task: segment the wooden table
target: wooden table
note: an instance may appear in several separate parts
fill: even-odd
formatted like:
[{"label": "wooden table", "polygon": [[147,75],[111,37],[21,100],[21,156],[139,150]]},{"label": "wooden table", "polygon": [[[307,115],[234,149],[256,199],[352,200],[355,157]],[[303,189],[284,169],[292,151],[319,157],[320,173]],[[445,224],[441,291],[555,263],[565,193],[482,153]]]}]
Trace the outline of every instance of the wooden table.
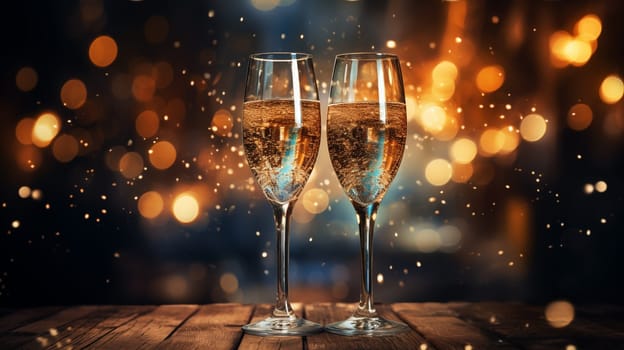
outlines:
[{"label": "wooden table", "polygon": [[[262,337],[242,334],[241,326],[253,320],[264,318],[270,311],[270,305],[219,304],[199,305],[45,307],[13,310],[9,309],[0,310],[0,349],[208,349],[212,350],[225,349],[412,349],[420,350],[441,349],[557,349],[561,350],[586,349],[624,349],[624,307],[601,305],[586,307],[576,307],[574,320],[564,328],[554,328],[546,321],[543,307],[512,303],[396,303],[389,305],[377,305],[380,313],[390,319],[401,320],[409,324],[411,330],[396,336],[373,337],[368,336],[348,337],[325,333],[304,337]],[[295,304],[299,314],[311,320],[326,324],[349,316],[353,304],[315,303],[305,305]]]}]

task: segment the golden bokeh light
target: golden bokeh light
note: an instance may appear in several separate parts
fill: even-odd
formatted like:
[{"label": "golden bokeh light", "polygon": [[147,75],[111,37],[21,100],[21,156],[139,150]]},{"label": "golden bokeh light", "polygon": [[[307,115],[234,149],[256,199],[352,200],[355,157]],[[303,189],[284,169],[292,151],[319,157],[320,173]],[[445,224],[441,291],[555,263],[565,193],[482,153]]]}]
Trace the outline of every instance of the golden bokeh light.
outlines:
[{"label": "golden bokeh light", "polygon": [[477,147],[474,141],[467,138],[460,138],[455,141],[451,146],[450,151],[450,156],[453,161],[457,163],[464,164],[470,163],[475,157],[477,153]]},{"label": "golden bokeh light", "polygon": [[153,97],[156,89],[156,85],[155,81],[151,76],[145,75],[138,75],[133,79],[131,88],[132,94],[137,101],[142,102],[149,102]]},{"label": "golden bokeh light", "polygon": [[504,136],[504,140],[500,150],[499,151],[500,154],[507,154],[515,151],[518,146],[520,142],[520,138],[519,134],[515,128],[511,127],[505,127],[500,129],[500,133]]},{"label": "golden bokeh light", "polygon": [[233,118],[231,114],[228,110],[220,109],[215,112],[211,123],[212,127],[212,131],[216,133],[221,136],[226,136],[230,133],[233,126]]},{"label": "golden bokeh light", "polygon": [[35,122],[34,118],[23,118],[16,124],[15,134],[18,141],[19,142],[24,145],[28,145],[32,144],[32,133]]},{"label": "golden bokeh light", "polygon": [[174,145],[167,141],[159,141],[152,146],[148,151],[149,159],[150,163],[156,168],[162,170],[166,169],[172,166],[175,161],[177,154],[176,149]]},{"label": "golden bokeh light", "polygon": [[566,55],[566,49],[573,38],[568,32],[564,31],[556,31],[551,35],[549,39],[549,43],[551,55],[551,61],[555,67],[565,67],[569,63],[568,59]]},{"label": "golden bokeh light", "polygon": [[492,128],[487,128],[481,135],[479,139],[480,153],[485,156],[491,156],[496,154],[501,151],[505,143],[505,136],[500,130]]},{"label": "golden bokeh light", "polygon": [[52,152],[55,158],[60,162],[66,163],[71,161],[78,155],[79,149],[79,144],[75,137],[68,134],[64,134],[57,137],[54,142],[52,146]]},{"label": "golden bokeh light", "polygon": [[172,211],[174,216],[179,222],[184,223],[191,223],[196,219],[199,214],[199,204],[194,193],[190,192],[184,192],[175,197],[173,202]]},{"label": "golden bokeh light", "polygon": [[576,36],[583,40],[588,41],[593,41],[597,40],[600,35],[602,31],[602,23],[599,17],[594,14],[588,14],[582,18],[575,24],[574,31]]},{"label": "golden bokeh light", "polygon": [[122,146],[114,146],[106,151],[105,162],[108,168],[113,171],[119,171],[119,163],[122,156],[126,153],[126,149]]},{"label": "golden bokeh light", "polygon": [[553,301],[547,305],[545,311],[545,315],[546,319],[551,326],[555,328],[561,328],[565,327],[571,323],[574,319],[575,315],[575,311],[573,306],[570,302],[566,301]]},{"label": "golden bokeh light", "polygon": [[600,86],[599,93],[601,99],[604,103],[611,104],[615,104],[621,99],[624,94],[624,84],[622,80],[619,76],[615,75],[608,75],[603,81]]},{"label": "golden bokeh light", "polygon": [[220,277],[219,281],[219,285],[224,292],[228,294],[232,294],[236,292],[237,291],[239,287],[239,283],[237,278],[234,274],[230,273],[225,273]]},{"label": "golden bokeh light", "polygon": [[431,161],[426,165],[425,172],[425,177],[429,183],[435,186],[442,186],[449,182],[452,176],[452,171],[453,169],[451,165],[447,160],[439,158]]},{"label": "golden bokeh light", "polygon": [[144,218],[151,219],[158,217],[161,213],[164,207],[164,202],[162,197],[159,192],[155,191],[148,191],[141,195],[138,201],[138,208],[139,212]]},{"label": "golden bokeh light", "polygon": [[90,45],[88,55],[89,53],[89,58],[94,65],[100,67],[106,67],[110,65],[114,62],[117,57],[118,51],[118,47],[116,41],[111,37],[106,35],[102,35],[93,40]]},{"label": "golden bokeh light", "polygon": [[432,79],[435,81],[455,81],[458,75],[458,68],[453,62],[444,60],[437,64],[432,71]]},{"label": "golden bokeh light", "polygon": [[567,41],[563,49],[563,55],[566,60],[570,63],[575,66],[581,66],[588,62],[592,55],[592,49],[591,44],[587,42],[579,39],[574,39]]},{"label": "golden bokeh light", "polygon": [[18,196],[23,199],[30,197],[30,196],[32,192],[31,188],[27,186],[21,186],[18,190]]},{"label": "golden bokeh light", "polygon": [[18,70],[17,74],[15,79],[17,88],[21,91],[26,92],[33,90],[36,86],[38,82],[38,75],[36,71],[31,67],[23,67]]},{"label": "golden bokeh light", "polygon": [[273,9],[279,5],[280,4],[280,0],[251,0],[251,2],[252,6],[258,10],[263,11],[269,11]]},{"label": "golden bokeh light", "polygon": [[474,172],[474,168],[471,163],[461,164],[463,163],[452,162],[452,181],[459,183],[465,183],[469,181],[472,176]]},{"label": "golden bokeh light", "polygon": [[424,107],[421,113],[420,120],[421,124],[425,130],[434,134],[438,132],[442,131],[446,123],[447,115],[444,109],[437,105],[429,105]]},{"label": "golden bokeh light", "polygon": [[489,93],[498,90],[503,84],[505,80],[505,71],[501,66],[497,65],[493,65],[491,66],[487,66],[481,69],[478,73],[476,79],[476,84],[479,90],[483,92]]},{"label": "golden bokeh light", "polygon": [[60,96],[62,104],[66,107],[70,109],[77,109],[81,107],[86,101],[87,97],[87,89],[85,85],[81,80],[77,79],[70,79],[64,83],[61,89]]},{"label": "golden bokeh light", "polygon": [[329,196],[325,190],[318,188],[314,188],[305,192],[302,197],[302,203],[305,210],[312,214],[317,214],[321,213],[326,210],[329,204]]},{"label": "golden bokeh light", "polygon": [[541,115],[534,113],[528,115],[523,118],[520,127],[520,133],[523,139],[530,142],[534,142],[538,141],[545,135],[547,128],[547,124],[545,120]]},{"label": "golden bokeh light", "polygon": [[155,111],[149,110],[145,110],[140,113],[137,117],[135,121],[135,128],[138,134],[144,138],[148,138],[152,137],[156,135],[159,129],[160,123],[158,116]]},{"label": "golden bokeh light", "polygon": [[567,118],[567,123],[570,128],[577,131],[581,131],[587,129],[591,125],[593,118],[593,113],[590,107],[586,104],[582,103],[574,104],[568,111]]},{"label": "golden bokeh light", "polygon": [[134,178],[141,174],[143,170],[144,164],[143,159],[139,153],[135,152],[127,152],[120,158],[119,162],[118,169],[125,178],[130,179]]},{"label": "golden bokeh light", "polygon": [[32,131],[32,143],[39,147],[44,147],[48,146],[51,142],[57,135],[60,131],[61,127],[61,121],[55,114],[51,113],[42,113],[36,120],[33,126]]},{"label": "golden bokeh light", "polygon": [[147,43],[156,44],[165,41],[168,35],[169,29],[169,22],[165,17],[156,15],[150,17],[145,23],[144,28],[144,32]]},{"label": "golden bokeh light", "polygon": [[446,101],[450,99],[455,92],[455,85],[454,81],[450,80],[435,80],[432,85],[432,94],[440,101]]}]

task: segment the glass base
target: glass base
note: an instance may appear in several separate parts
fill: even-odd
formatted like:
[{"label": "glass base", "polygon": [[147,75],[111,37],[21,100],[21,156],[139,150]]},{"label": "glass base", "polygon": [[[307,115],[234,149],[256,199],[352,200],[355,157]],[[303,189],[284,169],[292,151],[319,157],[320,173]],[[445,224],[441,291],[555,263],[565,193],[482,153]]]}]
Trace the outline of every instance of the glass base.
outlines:
[{"label": "glass base", "polygon": [[322,331],[322,327],[317,323],[300,318],[276,317],[269,317],[258,322],[249,324],[242,327],[243,331],[248,334],[263,336],[303,336],[318,333]]},{"label": "glass base", "polygon": [[324,329],[331,333],[350,336],[355,335],[382,336],[387,335],[391,335],[407,331],[409,328],[405,323],[388,320],[377,316],[373,317],[368,317],[352,316],[345,320],[327,325]]}]

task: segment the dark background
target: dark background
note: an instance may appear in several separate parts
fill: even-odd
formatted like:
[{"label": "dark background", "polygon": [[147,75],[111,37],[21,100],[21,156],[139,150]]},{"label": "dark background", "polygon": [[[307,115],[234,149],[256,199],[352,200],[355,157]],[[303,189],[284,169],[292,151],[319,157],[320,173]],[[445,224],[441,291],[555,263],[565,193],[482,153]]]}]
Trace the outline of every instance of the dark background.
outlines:
[{"label": "dark background", "polygon": [[[624,242],[623,101],[606,105],[598,96],[598,86],[608,74],[623,75],[621,1],[286,1],[269,11],[260,11],[249,1],[93,1],[10,2],[1,13],[0,111],[0,303],[7,306],[91,303],[186,303],[222,301],[271,302],[274,289],[273,225],[270,208],[251,180],[243,156],[229,149],[242,150],[239,137],[246,58],[250,53],[264,51],[301,51],[313,53],[324,109],[334,54],[358,51],[388,51],[400,55],[408,96],[420,101],[428,87],[432,68],[444,58],[459,64],[456,94],[444,106],[463,109],[458,136],[477,140],[486,124],[502,126],[499,115],[506,112],[507,122],[518,128],[521,117],[535,108],[549,121],[546,136],[536,143],[522,141],[509,156],[476,156],[472,180],[435,187],[427,182],[423,170],[429,159],[447,157],[452,140],[442,141],[428,135],[415,118],[410,118],[408,148],[399,174],[381,207],[376,235],[375,271],[384,277],[376,286],[376,301],[473,300],[518,300],[542,303],[561,298],[577,303],[622,302],[624,287],[620,249]],[[291,243],[291,297],[292,301],[356,300],[358,295],[358,241],[353,210],[338,186],[323,145],[317,168],[307,188],[322,188],[328,196],[331,208],[313,216],[297,205]],[[35,116],[51,110],[63,120],[62,132],[88,135],[92,145],[69,163],[57,162],[49,147],[36,150],[40,157],[39,167],[31,171],[19,165],[19,155],[26,147],[15,138],[15,127],[22,118]],[[550,62],[548,40],[557,29],[572,32],[575,22],[590,12],[602,20],[602,32],[591,60],[578,67],[555,68]],[[176,165],[163,171],[152,169],[145,155],[154,140],[137,136],[133,121],[143,109],[154,109],[161,118],[167,114],[166,102],[178,98],[186,107],[177,125],[162,123],[158,136],[171,141],[178,149]],[[113,80],[120,75],[129,85],[142,66],[167,61],[174,71],[172,84],[156,91],[153,101],[115,96]],[[117,145],[144,155],[146,160],[142,179],[128,179],[105,165],[108,151]],[[200,218],[189,224],[179,223],[169,211],[173,197],[186,185],[201,188]],[[114,63],[104,69],[93,66],[87,54],[91,41],[103,33],[114,38],[120,50]],[[89,91],[86,105],[74,111],[64,107],[58,95],[63,84],[70,78],[82,79]],[[480,67],[497,64],[505,68],[505,82],[498,91],[481,95],[473,81]],[[157,219],[144,219],[137,210],[137,198],[148,190],[158,190],[165,199],[165,209]],[[576,132],[565,125],[569,108],[580,101],[591,106],[594,120],[588,129]],[[428,250],[418,243],[450,225],[462,239],[451,247]],[[234,122],[231,135],[210,138],[213,115],[220,108],[229,110]],[[36,70],[39,83],[27,93],[16,88],[16,73],[26,65]],[[146,40],[145,25],[154,15],[167,20],[164,38],[156,43]],[[42,191],[41,199],[19,198],[18,189],[23,186]],[[609,185],[605,192],[584,193],[584,186],[602,181]],[[211,165],[204,166],[197,160],[202,150],[213,150]],[[85,18],[84,8],[95,8],[100,15]],[[387,47],[387,40],[396,40],[396,47]],[[453,44],[457,32],[462,44]]]}]

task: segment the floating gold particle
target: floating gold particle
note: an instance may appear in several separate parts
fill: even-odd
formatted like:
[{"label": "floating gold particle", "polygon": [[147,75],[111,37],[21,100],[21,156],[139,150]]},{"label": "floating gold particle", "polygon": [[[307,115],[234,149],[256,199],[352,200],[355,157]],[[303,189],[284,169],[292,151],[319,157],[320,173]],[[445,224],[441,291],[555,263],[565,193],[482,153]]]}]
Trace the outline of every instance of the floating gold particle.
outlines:
[{"label": "floating gold particle", "polygon": [[106,67],[112,64],[115,60],[117,56],[118,52],[118,47],[116,42],[111,36],[102,35],[93,40],[89,48],[89,57],[91,61],[95,66],[102,67]]},{"label": "floating gold particle", "polygon": [[64,83],[61,89],[60,95],[61,101],[66,108],[73,109],[77,109],[81,107],[86,101],[87,97],[87,89],[85,85],[81,80],[77,79],[70,79]]}]

